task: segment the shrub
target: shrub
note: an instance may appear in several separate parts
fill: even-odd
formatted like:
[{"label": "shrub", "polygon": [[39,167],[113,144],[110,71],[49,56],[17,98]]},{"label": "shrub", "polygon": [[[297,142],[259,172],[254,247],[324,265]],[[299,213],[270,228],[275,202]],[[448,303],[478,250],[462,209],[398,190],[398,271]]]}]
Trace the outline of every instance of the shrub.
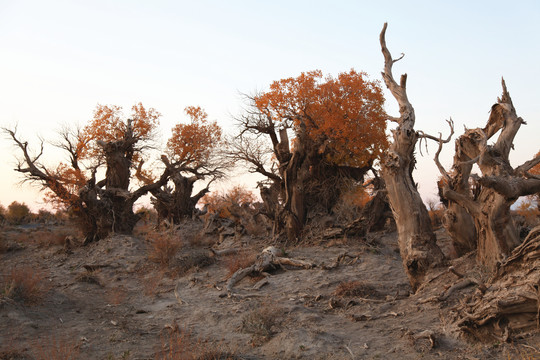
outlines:
[{"label": "shrub", "polygon": [[217,213],[220,218],[231,218],[232,216],[231,212],[233,207],[250,207],[256,200],[256,198],[252,191],[244,189],[240,186],[236,186],[226,192],[206,194],[200,201],[203,205],[207,207],[209,213]]},{"label": "shrub", "polygon": [[13,201],[8,207],[6,214],[6,220],[13,224],[20,224],[24,222],[29,220],[31,212],[29,208],[26,204]]},{"label": "shrub", "polygon": [[343,297],[352,297],[377,298],[381,296],[372,286],[363,283],[359,281],[349,281],[345,282],[342,282],[338,285],[333,293],[334,296]]},{"label": "shrub", "polygon": [[148,256],[149,260],[158,264],[164,267],[169,266],[171,260],[177,253],[181,247],[181,242],[178,235],[171,232],[160,232],[154,231],[150,232],[146,235],[146,239],[150,242],[150,246]]},{"label": "shrub", "polygon": [[0,288],[1,294],[0,292],[1,297],[8,298],[15,301],[30,305],[40,303],[50,288],[44,273],[29,266],[26,266],[12,269],[3,280]]},{"label": "shrub", "polygon": [[279,324],[283,311],[275,306],[264,303],[261,303],[259,307],[253,310],[244,316],[242,320],[241,330],[246,333],[253,334],[253,345],[259,345],[263,342],[269,340],[276,332],[276,328]]},{"label": "shrub", "polygon": [[225,262],[229,277],[233,275],[236,271],[250,266],[254,263],[256,259],[256,255],[252,253],[247,255],[245,252],[239,252],[239,253],[227,256]]}]

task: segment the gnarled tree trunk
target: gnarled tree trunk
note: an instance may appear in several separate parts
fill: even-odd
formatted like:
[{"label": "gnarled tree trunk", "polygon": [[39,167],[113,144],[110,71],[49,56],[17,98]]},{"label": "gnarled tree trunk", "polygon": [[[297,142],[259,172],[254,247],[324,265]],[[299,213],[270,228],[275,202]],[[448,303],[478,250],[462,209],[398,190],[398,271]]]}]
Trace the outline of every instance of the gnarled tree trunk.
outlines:
[{"label": "gnarled tree trunk", "polygon": [[[456,142],[456,153],[469,159],[464,163],[468,166],[476,162],[482,173],[482,177],[476,180],[477,188],[474,192],[469,189],[469,180],[470,168],[465,171],[457,171],[459,164],[454,163],[454,171],[448,174],[441,169],[447,183],[443,188],[443,196],[451,202],[464,209],[473,218],[475,229],[475,237],[477,241],[477,261],[489,270],[495,269],[497,263],[503,260],[519,243],[519,234],[510,213],[510,206],[521,196],[532,194],[540,188],[540,180],[528,175],[527,171],[540,161],[538,157],[514,169],[508,159],[514,138],[520,127],[524,122],[517,114],[503,79],[503,94],[493,106],[486,128],[469,129]],[[463,228],[468,227],[468,218],[456,218],[453,225],[457,228]],[[488,145],[487,140],[500,131],[500,135],[494,145]]]},{"label": "gnarled tree trunk", "polygon": [[392,74],[392,66],[395,61],[386,46],[385,35],[387,25],[386,22],[380,35],[380,41],[385,61],[385,68],[382,74],[386,85],[400,105],[400,118],[394,120],[399,124],[393,132],[393,140],[382,162],[382,176],[386,184],[387,193],[398,231],[400,252],[407,275],[414,290],[421,284],[428,268],[440,264],[445,257],[436,243],[436,238],[431,226],[430,218],[412,177],[412,171],[415,163],[414,150],[419,136],[414,129],[415,119],[414,109],[407,98],[406,89],[406,75],[402,75],[399,86],[395,81]]}]

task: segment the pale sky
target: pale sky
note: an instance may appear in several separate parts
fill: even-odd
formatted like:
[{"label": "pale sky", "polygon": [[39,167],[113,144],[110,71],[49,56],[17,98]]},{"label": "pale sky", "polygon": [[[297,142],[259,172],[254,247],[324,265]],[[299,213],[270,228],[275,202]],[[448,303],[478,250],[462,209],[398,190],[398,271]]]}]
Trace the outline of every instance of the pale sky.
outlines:
[{"label": "pale sky", "polygon": [[[456,136],[462,135],[464,125],[470,128],[484,126],[491,106],[501,93],[500,78],[504,76],[518,113],[528,122],[517,136],[512,161],[514,166],[528,160],[539,150],[540,116],[540,1],[383,1],[196,1],[23,1],[0,0],[0,127],[18,125],[20,136],[37,145],[39,136],[53,140],[55,131],[64,124],[87,123],[98,103],[121,105],[127,110],[138,101],[163,113],[161,124],[164,142],[173,123],[186,120],[182,110],[189,105],[200,105],[231,134],[235,131],[232,116],[240,113],[242,105],[241,94],[267,89],[272,81],[317,69],[332,75],[354,68],[369,73],[372,79],[379,79],[383,63],[378,37],[384,22],[388,22],[387,43],[395,58],[403,51],[406,57],[394,66],[395,77],[408,72],[408,94],[417,114],[416,128],[436,135],[438,131],[448,132],[445,119],[452,117],[456,124]],[[6,206],[15,200],[25,202],[35,209],[42,206],[42,196],[34,186],[16,184],[23,178],[14,171],[14,147],[3,137],[0,141],[0,203]],[[435,149],[432,145],[429,156],[420,159],[414,175],[424,199],[436,197],[435,182],[438,172],[432,160]],[[48,164],[56,165],[59,153],[47,146],[44,157]],[[450,166],[454,144],[448,144],[442,155],[443,164]],[[398,116],[394,98],[387,92],[387,110]],[[236,178],[236,182],[250,183],[247,178]]]}]

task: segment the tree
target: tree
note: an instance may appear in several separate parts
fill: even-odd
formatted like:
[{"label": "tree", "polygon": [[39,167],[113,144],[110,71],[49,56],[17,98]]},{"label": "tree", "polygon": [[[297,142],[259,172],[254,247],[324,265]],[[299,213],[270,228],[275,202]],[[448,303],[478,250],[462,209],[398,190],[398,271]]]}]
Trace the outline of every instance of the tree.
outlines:
[{"label": "tree", "polygon": [[[228,162],[221,155],[222,150],[225,145],[222,136],[222,131],[217,122],[209,122],[207,113],[199,107],[190,107],[185,108],[186,113],[190,118],[190,122],[186,124],[179,123],[172,128],[172,137],[168,140],[166,149],[167,157],[161,158],[169,173],[171,183],[152,190],[153,197],[152,201],[158,213],[159,219],[168,219],[174,223],[179,223],[182,218],[192,216],[195,211],[195,207],[199,200],[209,191],[209,187],[212,182],[223,177],[228,166]],[[141,169],[141,162],[136,176],[145,183],[151,184],[154,180],[148,175],[143,173]],[[194,195],[192,194],[196,181],[208,180],[205,187]]]},{"label": "tree", "polygon": [[394,80],[392,73],[392,67],[394,63],[402,58],[393,59],[386,45],[385,35],[387,27],[386,22],[380,35],[380,42],[385,61],[385,66],[382,74],[386,85],[399,104],[400,118],[391,118],[398,126],[392,131],[393,139],[381,160],[382,176],[386,184],[387,194],[394,216],[398,232],[398,239],[401,257],[412,288],[416,290],[423,280],[428,269],[441,263],[444,258],[442,251],[436,244],[436,238],[432,228],[428,212],[419,194],[412,176],[412,172],[416,163],[414,152],[417,141],[423,134],[414,130],[415,120],[415,114],[414,109],[408,99],[406,89],[407,74],[402,75],[399,84]]},{"label": "tree", "polygon": [[294,78],[288,78],[273,82],[268,91],[249,98],[249,108],[239,120],[241,131],[234,144],[233,159],[244,161],[250,165],[250,171],[259,173],[267,177],[268,181],[260,184],[262,198],[266,208],[265,212],[275,223],[278,234],[283,228],[291,241],[299,237],[308,218],[308,212],[329,212],[336,203],[342,190],[342,180],[352,178],[361,183],[365,174],[386,148],[384,99],[378,82],[366,80],[366,74],[352,70],[334,77],[323,78],[321,71],[311,71]]},{"label": "tree", "polygon": [[[477,261],[490,270],[494,270],[498,262],[510,255],[511,251],[520,243],[519,233],[511,216],[510,207],[520,196],[532,195],[540,192],[540,178],[528,172],[540,163],[539,153],[533,159],[515,168],[509,163],[509,155],[512,148],[514,138],[519,129],[525,122],[517,113],[504,81],[502,80],[503,94],[491,108],[491,113],[485,128],[468,129],[456,141],[456,153],[452,169],[449,173],[441,166],[437,156],[435,160],[445,179],[442,190],[442,194],[449,204],[445,220],[446,225],[454,239],[465,238],[470,247],[477,248]],[[477,164],[481,172],[481,176],[471,174],[472,164]],[[456,208],[467,216],[460,217],[452,215]],[[499,133],[494,145],[488,145],[488,140]],[[456,236],[457,228],[460,232]]]},{"label": "tree", "polygon": [[[65,151],[69,159],[68,163],[60,163],[55,169],[44,166],[40,160],[45,146],[42,141],[38,155],[32,156],[28,147],[28,142],[19,140],[15,130],[4,129],[22,153],[22,157],[15,170],[23,174],[26,180],[41,184],[48,192],[48,198],[57,205],[69,208],[78,218],[87,242],[103,238],[111,232],[130,233],[139,217],[132,211],[135,201],[152,189],[162,186],[168,180],[168,170],[165,170],[158,180],[135,189],[130,188],[131,173],[139,159],[143,158],[143,151],[149,148],[160,114],[153,109],[146,109],[140,103],[132,107],[131,117],[124,119],[121,107],[98,105],[91,121],[83,128],[72,129],[64,128],[60,133],[60,140],[54,144]],[[104,178],[97,182],[97,175],[102,173],[102,168],[105,172]]]},{"label": "tree", "polygon": [[16,224],[20,224],[30,219],[31,212],[29,208],[25,203],[21,203],[14,201],[8,206],[6,214],[6,219],[10,222]]}]

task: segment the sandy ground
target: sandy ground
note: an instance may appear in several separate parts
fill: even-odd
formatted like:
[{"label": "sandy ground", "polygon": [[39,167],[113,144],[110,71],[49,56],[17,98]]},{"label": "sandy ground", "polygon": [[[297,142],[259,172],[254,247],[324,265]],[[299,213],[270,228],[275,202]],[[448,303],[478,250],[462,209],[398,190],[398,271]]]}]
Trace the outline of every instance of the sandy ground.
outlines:
[{"label": "sandy ground", "polygon": [[[185,223],[180,232],[182,247],[166,268],[150,260],[151,246],[145,236],[113,236],[87,246],[68,249],[58,245],[39,242],[45,229],[4,228],[0,268],[1,279],[0,296],[0,359],[68,359],[59,354],[73,350],[78,359],[219,359],[356,359],[539,359],[540,336],[537,332],[506,343],[480,344],[466,341],[452,324],[452,308],[470,288],[454,294],[444,301],[428,302],[422,301],[443,292],[458,279],[443,269],[434,270],[431,282],[417,294],[412,295],[400,260],[395,233],[377,233],[361,239],[334,239],[315,245],[282,246],[287,257],[310,261],[320,266],[310,269],[278,269],[268,276],[266,285],[256,289],[262,277],[246,278],[236,285],[234,296],[226,296],[225,287],[232,268],[269,246],[264,237],[246,236],[236,241],[230,237],[217,248],[242,248],[241,255],[210,257],[208,247],[216,239],[199,237],[200,223]],[[34,302],[7,296],[9,273],[26,268],[43,277],[39,281],[42,291]],[[452,261],[456,270],[470,274],[476,271],[468,257]],[[333,270],[323,270],[320,264],[330,264],[345,252],[348,256]],[[447,238],[442,230],[437,232],[442,246]]]}]

